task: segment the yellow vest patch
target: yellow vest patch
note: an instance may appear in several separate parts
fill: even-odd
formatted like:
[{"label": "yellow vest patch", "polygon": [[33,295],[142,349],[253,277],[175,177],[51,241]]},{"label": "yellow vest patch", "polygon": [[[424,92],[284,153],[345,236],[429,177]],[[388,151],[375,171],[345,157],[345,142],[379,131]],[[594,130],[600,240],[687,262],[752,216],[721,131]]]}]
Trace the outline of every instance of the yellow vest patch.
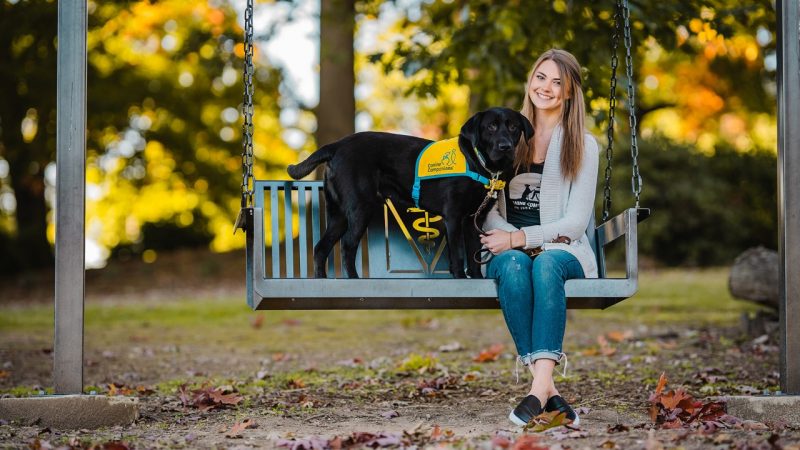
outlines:
[{"label": "yellow vest patch", "polygon": [[[461,151],[458,144],[459,138],[455,137],[429,144],[422,150],[417,159],[414,183],[412,187],[412,197],[414,204],[419,207],[421,180],[457,176],[463,176],[468,177],[482,184],[492,192],[503,187],[497,179],[498,174],[494,174],[491,180],[470,169],[465,156]],[[481,158],[476,149],[476,155]]]},{"label": "yellow vest patch", "polygon": [[467,162],[465,157],[459,148],[458,141],[458,136],[453,138],[444,140],[433,143],[426,147],[420,156],[417,167],[417,177],[421,178],[425,178],[437,176],[449,176],[463,174],[467,172]]}]

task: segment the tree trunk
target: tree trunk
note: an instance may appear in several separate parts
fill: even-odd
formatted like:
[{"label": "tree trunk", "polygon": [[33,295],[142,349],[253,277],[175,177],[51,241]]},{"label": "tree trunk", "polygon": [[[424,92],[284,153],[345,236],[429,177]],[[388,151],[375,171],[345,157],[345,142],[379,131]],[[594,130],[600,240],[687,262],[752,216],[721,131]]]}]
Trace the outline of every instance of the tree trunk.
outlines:
[{"label": "tree trunk", "polygon": [[777,252],[763,247],[755,247],[747,250],[737,257],[731,269],[729,280],[729,288],[732,296],[741,299],[752,301],[769,307],[777,311],[779,307],[778,303],[779,291],[778,287],[779,281],[779,256]]},{"label": "tree trunk", "polygon": [[[320,98],[318,107],[316,108],[317,128],[315,135],[318,147],[337,140],[354,132],[355,112],[354,88],[355,84],[354,67],[354,41],[355,9],[354,0],[325,0],[321,2],[320,47]],[[318,178],[321,178],[321,172],[317,172]]]}]

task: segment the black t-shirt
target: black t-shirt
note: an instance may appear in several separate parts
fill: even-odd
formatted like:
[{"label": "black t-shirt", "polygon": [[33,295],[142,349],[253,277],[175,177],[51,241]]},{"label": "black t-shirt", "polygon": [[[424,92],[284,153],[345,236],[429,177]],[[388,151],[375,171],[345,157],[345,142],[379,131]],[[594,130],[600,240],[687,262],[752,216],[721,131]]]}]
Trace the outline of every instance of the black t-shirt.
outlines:
[{"label": "black t-shirt", "polygon": [[544,164],[534,164],[521,168],[519,173],[514,176],[505,188],[506,206],[506,220],[511,224],[518,228],[536,225],[540,225],[540,213],[539,198],[541,186],[541,181]]}]

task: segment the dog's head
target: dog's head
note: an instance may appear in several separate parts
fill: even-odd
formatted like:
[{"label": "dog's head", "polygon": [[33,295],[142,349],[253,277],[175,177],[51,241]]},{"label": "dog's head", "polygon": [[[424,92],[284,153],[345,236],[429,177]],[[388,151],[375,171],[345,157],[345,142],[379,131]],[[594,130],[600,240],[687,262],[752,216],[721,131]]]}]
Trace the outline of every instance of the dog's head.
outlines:
[{"label": "dog's head", "polygon": [[473,147],[483,155],[488,169],[494,171],[510,169],[513,163],[515,149],[520,139],[524,137],[527,142],[533,134],[532,124],[520,113],[514,110],[506,108],[492,108],[473,115],[460,129],[459,144],[463,152],[471,151]]}]

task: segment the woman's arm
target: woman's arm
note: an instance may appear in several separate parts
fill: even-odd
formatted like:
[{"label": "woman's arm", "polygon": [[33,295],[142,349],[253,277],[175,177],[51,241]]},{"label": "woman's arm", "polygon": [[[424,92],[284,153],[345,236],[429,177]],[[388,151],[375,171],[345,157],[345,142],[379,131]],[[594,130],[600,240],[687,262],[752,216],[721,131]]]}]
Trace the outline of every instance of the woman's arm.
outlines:
[{"label": "woman's arm", "polygon": [[579,239],[584,233],[594,207],[595,195],[599,162],[599,148],[594,138],[587,135],[585,142],[584,154],[579,172],[571,187],[564,216],[552,223],[521,228],[525,235],[527,248],[535,248],[552,241],[559,236],[566,236],[573,240]]}]

